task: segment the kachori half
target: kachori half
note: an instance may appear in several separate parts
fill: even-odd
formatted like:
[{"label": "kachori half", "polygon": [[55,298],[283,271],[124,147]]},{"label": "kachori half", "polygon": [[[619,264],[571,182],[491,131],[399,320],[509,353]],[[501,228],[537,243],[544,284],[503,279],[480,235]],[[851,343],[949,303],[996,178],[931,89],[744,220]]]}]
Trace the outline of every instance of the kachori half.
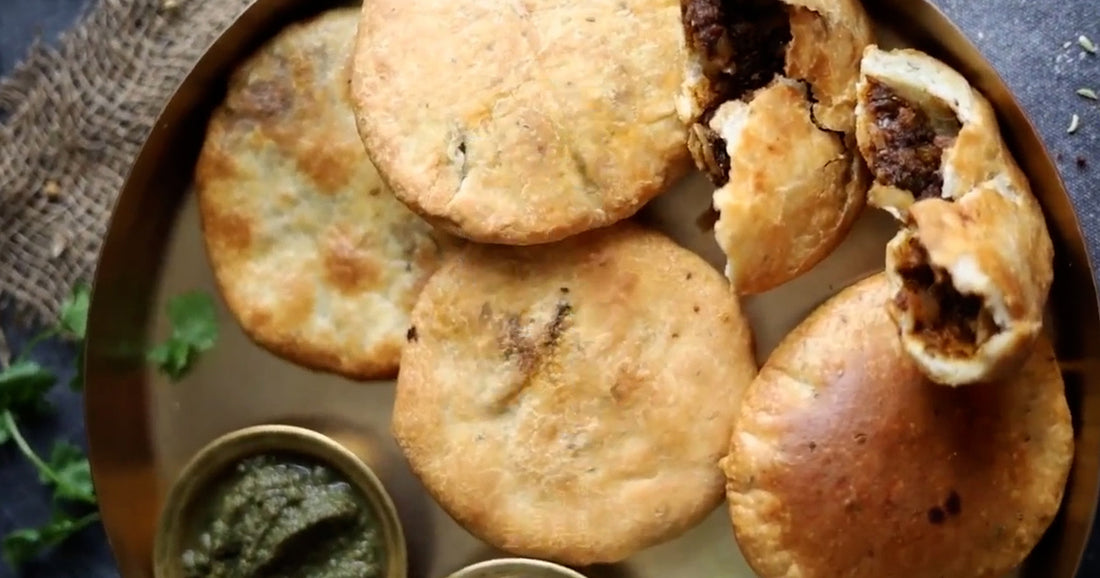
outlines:
[{"label": "kachori half", "polygon": [[683,41],[690,56],[677,108],[682,120],[689,125],[688,143],[698,168],[706,171],[715,185],[714,208],[720,215],[715,228],[716,239],[728,259],[726,274],[740,294],[761,293],[794,279],[825,259],[845,238],[864,206],[868,179],[854,142],[855,110],[860,57],[873,38],[870,21],[859,0],[682,0]]},{"label": "kachori half", "polygon": [[1053,278],[1053,246],[1042,211],[1026,179],[1005,143],[990,104],[964,77],[940,61],[916,50],[885,50],[870,46],[865,53],[859,96],[858,121],[860,147],[875,176],[869,202],[892,213],[903,221],[903,229],[887,248],[887,272],[894,294],[888,306],[901,332],[903,345],[932,380],[953,386],[984,382],[1014,373],[1028,357],[1043,325],[1043,314]]}]

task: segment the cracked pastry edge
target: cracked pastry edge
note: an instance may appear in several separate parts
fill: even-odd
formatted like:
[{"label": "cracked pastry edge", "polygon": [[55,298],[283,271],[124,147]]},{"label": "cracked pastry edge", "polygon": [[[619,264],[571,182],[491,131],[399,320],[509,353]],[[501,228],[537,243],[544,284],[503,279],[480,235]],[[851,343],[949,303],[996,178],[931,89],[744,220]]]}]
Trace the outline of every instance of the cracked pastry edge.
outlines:
[{"label": "cracked pastry edge", "polygon": [[[721,198],[729,195],[731,169],[729,161],[748,120],[747,113],[760,94],[778,85],[796,84],[804,87],[804,102],[809,110],[811,121],[821,133],[840,140],[840,148],[847,152],[832,162],[849,160],[844,182],[825,182],[822,188],[859,189],[853,193],[860,198],[843,203],[831,228],[821,231],[816,248],[795,259],[782,255],[784,272],[777,272],[773,266],[763,273],[765,280],[745,281],[753,276],[735,270],[733,250],[720,238],[716,239],[727,258],[724,274],[744,294],[761,293],[784,284],[804,274],[830,255],[843,240],[864,208],[869,177],[865,173],[854,136],[859,61],[865,48],[875,41],[868,15],[860,3],[849,0],[774,0],[786,12],[791,34],[783,47],[783,65],[765,85],[747,90],[733,98],[718,96],[704,70],[705,56],[694,48],[686,26],[680,37],[681,49],[689,55],[680,91],[676,97],[676,111],[689,130],[688,144],[697,168],[711,175],[711,181],[716,185],[712,207],[721,216]],[[815,78],[826,84],[846,84],[844,89],[818,93]],[[830,36],[830,46],[820,49],[815,42],[822,31]],[[846,83],[844,73],[828,67],[850,68]],[[793,70],[806,71],[803,79],[789,73]],[[724,173],[724,178],[715,181],[714,172]],[[817,18],[805,18],[808,13]],[[826,115],[818,118],[823,109]]]},{"label": "cracked pastry edge", "polygon": [[[898,328],[904,348],[930,380],[942,385],[959,386],[985,381],[1004,372],[1002,367],[1014,357],[1018,351],[1025,350],[1024,343],[1030,343],[1040,330],[1039,323],[1013,322],[1005,306],[1003,293],[992,284],[980,265],[972,259],[960,259],[949,264],[937,265],[930,256],[928,266],[945,271],[951,284],[959,294],[980,296],[983,309],[989,313],[997,326],[997,332],[976,346],[974,353],[964,357],[955,357],[942,354],[930,346],[917,331],[917,324],[914,316],[902,311],[892,301],[889,311]],[[910,242],[915,236],[914,231],[906,229],[900,232],[889,244],[887,250],[887,274],[892,292],[899,296],[908,291],[895,263],[902,246]]]},{"label": "cracked pastry edge", "polygon": [[[788,149],[801,156],[803,143],[815,138],[815,150],[831,153],[820,155],[816,163],[793,169],[786,186],[773,190],[762,189],[756,171],[740,162],[731,165],[729,182],[714,191],[712,205],[718,216],[714,229],[715,240],[726,257],[724,274],[739,295],[751,295],[764,293],[801,276],[827,258],[846,237],[865,206],[865,193],[869,178],[851,142],[851,136],[822,129],[813,122],[809,101],[804,99],[786,103],[789,107],[778,110],[774,106],[784,104],[785,90],[805,94],[806,84],[778,76],[750,102],[737,100],[724,102],[715,112],[708,127],[726,143],[723,151],[728,158],[736,159],[743,146],[766,150],[776,147]],[[786,137],[759,143],[761,123],[772,124],[768,119],[777,115],[794,118],[783,132]],[[774,230],[760,224],[777,220],[789,224],[792,232],[776,237]],[[811,222],[822,226],[806,229],[800,226]],[[777,212],[769,212],[766,205],[783,207]],[[746,220],[746,211],[756,218]],[[744,137],[754,141],[743,145]],[[808,129],[813,136],[802,134]]]}]

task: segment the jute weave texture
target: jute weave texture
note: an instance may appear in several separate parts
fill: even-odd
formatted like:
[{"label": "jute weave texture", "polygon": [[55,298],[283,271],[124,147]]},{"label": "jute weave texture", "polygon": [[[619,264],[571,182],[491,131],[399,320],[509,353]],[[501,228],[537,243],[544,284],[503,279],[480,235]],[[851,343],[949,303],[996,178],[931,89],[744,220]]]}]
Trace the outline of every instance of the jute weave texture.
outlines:
[{"label": "jute weave texture", "polygon": [[53,319],[75,282],[90,281],[112,208],[133,160],[166,101],[208,46],[250,4],[251,0],[92,0],[76,25],[50,45],[36,44],[11,75],[0,80],[0,305],[10,306],[33,321]]}]

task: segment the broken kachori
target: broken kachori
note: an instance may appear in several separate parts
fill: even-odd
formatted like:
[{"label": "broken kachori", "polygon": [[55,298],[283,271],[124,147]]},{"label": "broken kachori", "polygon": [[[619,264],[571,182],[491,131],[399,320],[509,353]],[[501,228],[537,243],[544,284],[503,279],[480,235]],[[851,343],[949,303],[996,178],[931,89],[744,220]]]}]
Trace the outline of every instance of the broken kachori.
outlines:
[{"label": "broken kachori", "polygon": [[761,293],[794,279],[825,259],[847,235],[864,206],[868,178],[854,140],[856,95],[860,58],[874,38],[868,17],[858,0],[682,0],[683,39],[689,59],[676,110],[689,127],[688,144],[697,166],[719,187],[714,196],[714,208],[720,215],[714,231],[728,262],[726,273],[740,295]]},{"label": "broken kachori", "polygon": [[630,217],[690,168],[685,129],[677,118],[674,102],[681,80],[683,53],[679,44],[679,6],[676,0],[590,0],[582,3],[545,0],[504,3],[482,0],[378,0],[364,3],[354,59],[353,83],[358,125],[369,153],[398,198],[438,227],[476,242],[523,245],[551,242]]},{"label": "broken kachori", "polygon": [[1053,246],[1041,208],[1001,136],[994,113],[987,100],[949,66],[917,50],[885,51],[873,46],[865,54],[858,115],[860,147],[876,179],[869,201],[903,220],[903,229],[888,246],[886,269],[894,295],[889,301],[889,311],[899,326],[905,348],[933,381],[954,386],[987,381],[1011,374],[1024,362],[1042,329],[1044,311],[1053,277]]},{"label": "broken kachori", "polygon": [[875,179],[868,194],[869,204],[889,212],[904,223],[910,206],[918,200],[933,198],[956,200],[1003,170],[1005,152],[994,111],[989,103],[963,76],[940,61],[914,49],[884,50],[876,46],[868,46],[862,59],[856,120],[859,147]]},{"label": "broken kachori", "polygon": [[728,456],[721,464],[728,477],[727,493],[737,541],[748,562],[761,578],[943,578],[999,578],[1018,566],[1033,549],[1058,512],[1074,453],[1073,431],[1059,366],[1048,339],[1040,339],[1019,372],[1001,382],[947,389],[928,380],[906,352],[882,303],[892,294],[886,278],[879,273],[841,292],[813,313],[777,347],[745,395]]},{"label": "broken kachori", "polygon": [[717,461],[725,454],[741,395],[756,373],[749,326],[725,280],[708,263],[663,235],[626,222],[553,244],[528,247],[470,245],[448,258],[427,284],[414,311],[397,386],[392,431],[409,464],[438,503],[467,530],[493,546],[514,554],[580,565],[617,562],[642,549],[676,537],[699,522],[721,502],[724,480]]},{"label": "broken kachori", "polygon": [[232,75],[225,100],[213,114],[196,171],[196,185],[207,252],[223,298],[247,334],[258,344],[297,364],[360,379],[386,378],[395,376],[412,308],[425,279],[434,271],[447,240],[393,197],[369,160],[357,133],[348,91],[348,58],[353,46],[358,18],[357,8],[339,8],[288,27],[262,47]]}]

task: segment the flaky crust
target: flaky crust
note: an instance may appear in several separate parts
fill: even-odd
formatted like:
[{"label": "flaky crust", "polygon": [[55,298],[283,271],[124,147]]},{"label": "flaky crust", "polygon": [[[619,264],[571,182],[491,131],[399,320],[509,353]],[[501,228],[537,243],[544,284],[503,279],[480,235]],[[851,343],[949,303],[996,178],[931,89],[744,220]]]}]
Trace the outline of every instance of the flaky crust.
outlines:
[{"label": "flaky crust", "polygon": [[[1053,246],[1041,208],[1003,139],[990,103],[955,70],[925,54],[911,49],[887,51],[872,46],[866,51],[860,88],[861,102],[857,115],[859,147],[874,170],[873,154],[883,144],[866,100],[873,81],[884,84],[926,111],[946,110],[957,118],[959,128],[952,144],[942,150],[942,194],[925,199],[909,191],[876,182],[870,193],[870,203],[884,208],[903,221],[904,227],[887,248],[887,273],[894,296],[888,309],[898,325],[904,346],[928,377],[941,384],[959,386],[1001,378],[1021,366],[1042,329],[1043,315],[1053,277]],[[962,349],[942,332],[923,327],[913,307],[915,291],[906,287],[904,269],[917,261],[945,274],[957,294],[981,299],[982,313],[996,325]]]},{"label": "flaky crust", "polygon": [[392,431],[415,473],[445,510],[469,531],[492,545],[512,553],[578,565],[621,560],[641,549],[676,536],[703,519],[721,502],[723,477],[716,464],[726,450],[742,392],[756,373],[749,328],[725,280],[704,261],[658,233],[623,223],[554,244],[527,248],[472,245],[446,262],[426,287],[413,314],[414,326],[399,375]]},{"label": "flaky crust", "polygon": [[358,17],[357,8],[341,8],[287,28],[244,63],[232,77],[225,102],[213,113],[196,171],[196,184],[206,248],[223,297],[247,334],[258,344],[295,363],[360,379],[385,378],[395,376],[411,310],[420,289],[439,261],[439,247],[430,226],[392,197],[368,159],[357,134],[347,92],[347,57],[353,44]]},{"label": "flaky crust", "polygon": [[[889,86],[911,101],[931,109],[945,106],[956,116],[961,127],[952,145],[943,151],[941,170],[943,180],[942,199],[957,199],[1005,170],[1009,154],[1003,142],[994,111],[986,98],[970,85],[962,75],[942,62],[916,49],[883,50],[877,46],[868,46],[863,54],[858,92],[860,99],[856,110],[857,138],[862,155],[872,164],[873,147],[877,144],[873,117],[868,113],[867,100],[871,81],[879,81]],[[904,222],[915,193],[875,180],[868,194],[869,204],[889,212]]]},{"label": "flaky crust", "polygon": [[864,48],[874,40],[870,19],[859,0],[785,0],[791,7],[792,41],[788,48],[785,75],[790,78],[810,83],[814,100],[813,108],[815,117],[822,127],[837,132],[852,133],[855,121],[853,112],[856,104],[856,86],[859,76],[859,65]]},{"label": "flaky crust", "polygon": [[[708,172],[715,183],[714,208],[721,216],[715,231],[718,244],[728,257],[727,276],[741,295],[762,293],[792,280],[820,263],[842,242],[865,205],[868,179],[854,144],[856,88],[863,49],[874,41],[869,17],[857,0],[775,0],[789,25],[789,39],[784,48],[782,66],[771,81],[742,94],[727,94],[729,79],[718,81],[709,67],[703,40],[692,31],[702,25],[688,21],[705,13],[690,5],[701,2],[725,9],[725,17],[733,17],[746,8],[739,2],[711,0],[683,0],[685,50],[691,55],[676,109],[689,128],[689,146],[698,167]],[[749,65],[734,49],[731,69]]]},{"label": "flaky crust", "polygon": [[800,275],[825,258],[838,245],[863,208],[867,181],[866,172],[857,154],[845,146],[844,135],[818,130],[813,121],[803,85],[782,78],[758,93],[751,103],[730,101],[718,109],[710,126],[724,137],[730,161],[729,182],[714,193],[714,206],[720,216],[715,227],[716,240],[728,258],[726,275],[740,294],[759,294]]},{"label": "flaky crust", "polygon": [[723,461],[732,518],[739,546],[761,578],[999,578],[1022,562],[1054,518],[1062,498],[1073,455],[1073,432],[1061,376],[1049,341],[1042,339],[1022,371],[1003,383],[959,389],[942,388],[927,381],[903,349],[882,304],[891,296],[885,277],[877,275],[847,289],[817,310],[776,349],[746,394],[728,458]]},{"label": "flaky crust", "polygon": [[629,217],[689,169],[684,128],[675,115],[674,101],[681,79],[683,55],[678,46],[678,4],[673,0],[600,0],[567,3],[545,0],[503,4],[486,0],[379,0],[365,3],[354,59],[353,84],[358,124],[368,151],[399,199],[439,226],[475,241],[521,245],[549,242]]}]

